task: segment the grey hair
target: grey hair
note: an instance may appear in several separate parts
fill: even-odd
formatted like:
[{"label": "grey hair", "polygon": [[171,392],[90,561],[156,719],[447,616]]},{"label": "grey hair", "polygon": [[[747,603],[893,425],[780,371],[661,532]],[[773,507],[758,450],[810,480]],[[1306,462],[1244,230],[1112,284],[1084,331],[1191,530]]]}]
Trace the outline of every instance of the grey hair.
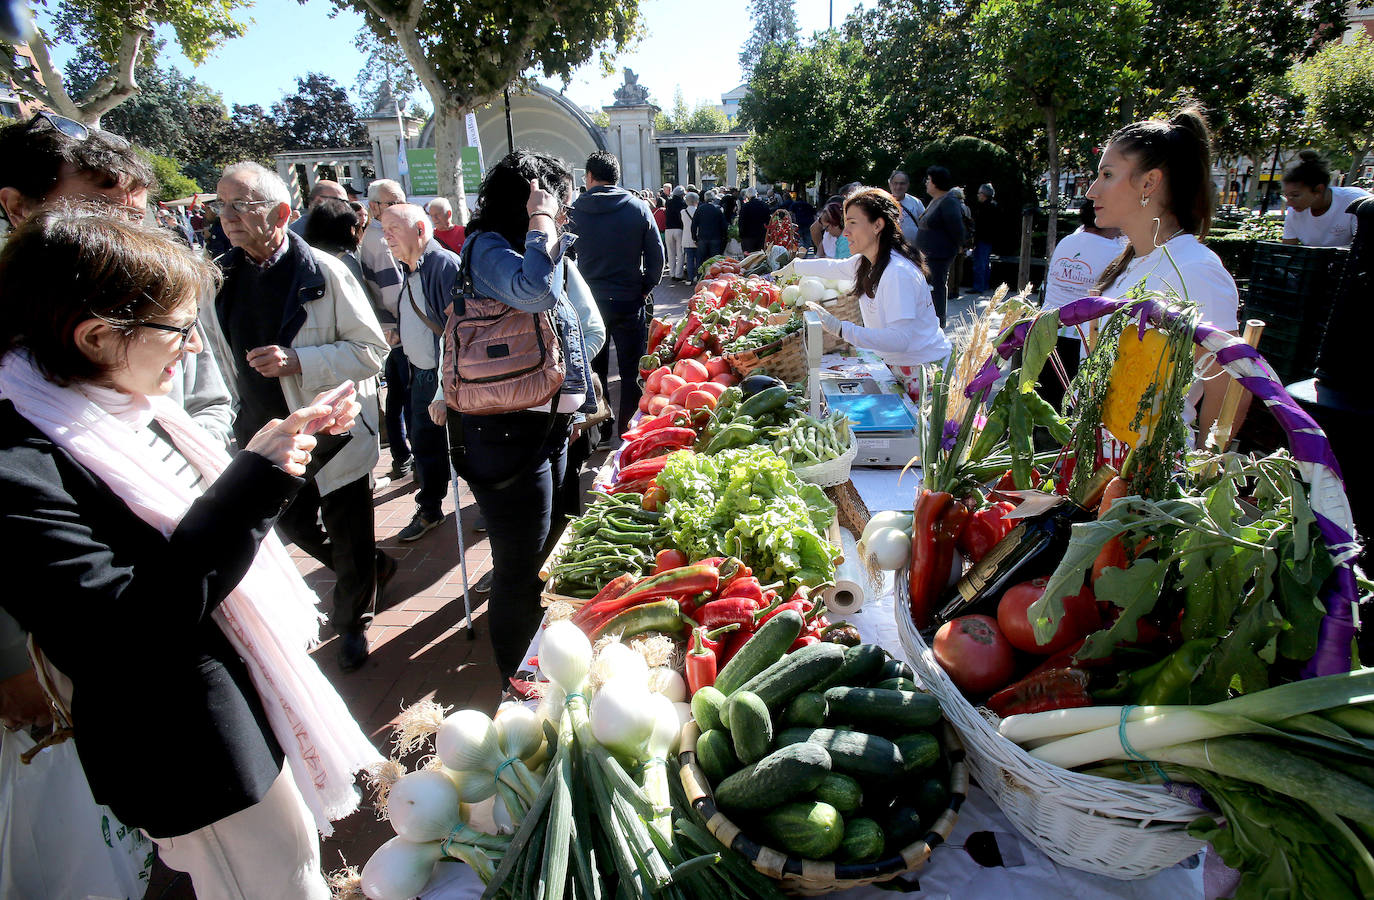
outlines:
[{"label": "grey hair", "polygon": [[984,183],[978,188],[978,193],[986,194],[991,199],[995,199],[996,194],[993,185],[990,183]]},{"label": "grey hair", "polygon": [[962,187],[956,186],[951,189],[949,193],[953,195],[957,199],[963,201],[965,197]]},{"label": "grey hair", "polygon": [[426,210],[431,210],[436,206],[440,209],[448,213],[452,214],[453,210],[449,201],[443,197],[436,197],[430,201],[426,206]]},{"label": "grey hair", "polygon": [[904,170],[897,169],[890,174],[888,181],[891,181],[899,176],[906,177],[909,184],[910,182],[909,176]]},{"label": "grey hair", "polygon": [[412,227],[417,224],[422,225],[422,241],[427,242],[433,235],[433,227],[426,211],[417,205],[408,203],[393,205],[383,212],[383,216],[390,215],[401,218],[407,225]]},{"label": "grey hair", "polygon": [[685,195],[685,201],[687,205],[692,206],[698,205],[700,198],[696,192],[687,192]]},{"label": "grey hair", "polygon": [[404,201],[406,197],[404,190],[398,182],[391,179],[379,179],[370,183],[367,193],[368,200],[374,202],[380,202],[384,192],[399,197]]},{"label": "grey hair", "polygon": [[686,192],[685,187],[681,185],[677,185],[677,186],[673,188],[672,195],[678,197],[685,196]]},{"label": "grey hair", "polygon": [[257,195],[257,199],[268,200],[278,204],[291,205],[291,195],[285,183],[277,173],[254,161],[245,161],[228,165],[223,171],[221,178],[239,178],[245,182],[251,193]]},{"label": "grey hair", "polygon": [[751,187],[744,190],[744,196],[746,199],[750,199],[754,198],[757,194],[756,188]]}]

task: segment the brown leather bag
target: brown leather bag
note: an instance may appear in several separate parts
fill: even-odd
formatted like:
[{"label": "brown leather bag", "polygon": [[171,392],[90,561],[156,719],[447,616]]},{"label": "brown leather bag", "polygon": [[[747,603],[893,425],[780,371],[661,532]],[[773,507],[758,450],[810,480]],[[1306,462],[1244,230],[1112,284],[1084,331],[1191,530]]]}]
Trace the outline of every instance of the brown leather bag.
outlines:
[{"label": "brown leather bag", "polygon": [[473,415],[489,415],[531,409],[552,401],[565,379],[566,364],[553,312],[528,313],[498,300],[478,297],[472,283],[468,254],[462,255],[459,294],[446,309],[446,323],[442,331],[419,309],[406,281],[412,307],[430,329],[441,336],[443,348],[439,374],[445,400],[449,409]]}]

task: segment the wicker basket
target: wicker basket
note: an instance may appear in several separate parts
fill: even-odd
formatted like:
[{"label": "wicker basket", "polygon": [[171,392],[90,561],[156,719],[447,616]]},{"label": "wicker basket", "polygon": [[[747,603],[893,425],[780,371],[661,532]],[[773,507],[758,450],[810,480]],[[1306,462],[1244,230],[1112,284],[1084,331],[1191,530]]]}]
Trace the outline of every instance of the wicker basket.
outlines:
[{"label": "wicker basket", "polygon": [[824,487],[837,486],[848,482],[851,465],[857,454],[857,441],[851,440],[850,448],[837,458],[806,466],[794,466],[793,471],[800,480]]},{"label": "wicker basket", "polygon": [[[895,618],[902,645],[924,688],[939,698],[947,719],[962,737],[974,775],[1020,832],[1057,862],[1073,868],[1121,879],[1145,878],[1194,854],[1204,845],[1185,833],[1187,823],[1205,813],[1156,786],[1138,785],[1070,771],[1039,760],[997,733],[993,714],[973,708],[941,668],[910,618],[906,577],[899,573],[896,582]],[[1311,488],[1311,502],[1327,545],[1339,562],[1323,628],[1341,636],[1335,645],[1349,647],[1355,631],[1349,612],[1357,595],[1351,565],[1354,532],[1348,503],[1328,445],[1318,426],[1288,395],[1262,358],[1239,338],[1201,325],[1193,339],[1217,356],[1219,362],[1276,413],[1287,432]],[[1061,322],[1072,326],[1124,306],[1126,302],[1089,297],[1060,308]],[[1030,328],[1024,324],[1003,342],[1002,350],[1019,348]],[[1317,668],[1308,674],[1331,674],[1340,670],[1339,661],[1315,662]],[[1148,313],[1153,322],[1170,315],[1156,302]]]},{"label": "wicker basket", "polygon": [[871,514],[858,491],[850,480],[839,485],[826,488],[826,495],[837,505],[838,523],[856,535],[861,534],[871,518]]},{"label": "wicker basket", "polygon": [[[851,291],[835,299],[822,301],[820,305],[841,321],[846,321],[861,325],[863,324],[859,298],[857,291]],[[822,352],[827,354],[847,352],[850,345],[840,336],[827,333],[824,335]]]},{"label": "wicker basket", "polygon": [[951,764],[949,804],[924,838],[902,849],[898,854],[871,863],[847,864],[798,858],[754,841],[716,807],[709,781],[696,762],[695,746],[700,733],[696,721],[688,721],[683,728],[679,756],[681,782],[688,799],[706,823],[707,828],[721,843],[746,857],[758,871],[780,882],[787,893],[804,896],[817,896],[889,880],[923,866],[934,849],[950,837],[968,789],[969,774],[958,734],[946,724],[942,727],[941,744]]},{"label": "wicker basket", "polygon": [[724,354],[724,357],[738,377],[742,379],[752,374],[767,374],[790,384],[806,380],[808,370],[802,330],[798,330],[775,342],[753,350]]}]

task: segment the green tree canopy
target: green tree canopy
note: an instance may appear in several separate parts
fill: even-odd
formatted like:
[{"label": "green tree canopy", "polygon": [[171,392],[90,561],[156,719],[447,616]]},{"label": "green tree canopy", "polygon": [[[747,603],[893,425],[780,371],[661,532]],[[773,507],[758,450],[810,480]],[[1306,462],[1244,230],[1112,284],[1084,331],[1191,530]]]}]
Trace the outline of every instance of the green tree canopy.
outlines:
[{"label": "green tree canopy", "polygon": [[731,130],[730,120],[720,108],[703,101],[689,111],[680,87],[676,90],[674,105],[671,115],[659,112],[655,119],[655,130],[666,132],[703,133],[725,133]]},{"label": "green tree canopy", "polygon": [[345,90],[330,77],[319,73],[308,73],[305,77],[297,77],[297,91],[272,106],[272,116],[282,131],[286,150],[353,147],[367,144],[367,132]]},{"label": "green tree canopy", "polygon": [[364,26],[355,37],[355,48],[364,54],[364,63],[358,74],[355,86],[362,103],[361,111],[366,115],[374,112],[381,101],[383,84],[388,85],[392,96],[403,110],[414,109],[414,98],[423,93],[423,89],[397,43],[381,41],[374,32]]},{"label": "green tree canopy", "polygon": [[1306,101],[1308,118],[1317,129],[1344,148],[1354,158],[1346,180],[1353,181],[1358,174],[1363,158],[1374,149],[1374,43],[1358,31],[1352,40],[1328,45],[1313,57],[1297,66],[1292,75],[1293,84]]},{"label": "green tree canopy", "polygon": [[[158,46],[152,39],[154,26],[170,26],[184,55],[198,65],[219,42],[242,35],[247,26],[233,17],[233,13],[252,4],[250,0],[56,0],[51,6],[51,28],[39,30],[30,45],[42,83],[29,72],[17,69],[10,54],[0,54],[0,73],[9,77],[23,93],[34,98],[56,112],[91,125],[100,125],[102,116],[139,91],[137,68],[154,64]],[[50,49],[63,45],[73,47],[93,77],[83,91],[70,90],[62,74],[53,63]]]},{"label": "green tree canopy", "polygon": [[546,77],[570,78],[573,69],[600,52],[603,66],[609,71],[612,55],[627,46],[639,29],[639,0],[457,0],[448,4],[424,3],[419,0],[333,0],[337,6],[362,12],[367,24],[383,43],[397,44],[433,103],[439,194],[461,201],[461,185],[457,177],[459,153],[458,131],[464,114],[490,103],[527,70],[540,68]]},{"label": "green tree canopy", "polygon": [[201,190],[195,181],[184,174],[176,161],[165,156],[145,151],[143,154],[151,166],[158,181],[157,195],[152,198],[157,201],[168,201],[192,196]]},{"label": "green tree canopy", "polygon": [[798,41],[799,33],[794,0],[750,0],[750,16],[753,23],[751,32],[743,46],[739,57],[741,68],[748,76],[762,56],[765,48]]}]

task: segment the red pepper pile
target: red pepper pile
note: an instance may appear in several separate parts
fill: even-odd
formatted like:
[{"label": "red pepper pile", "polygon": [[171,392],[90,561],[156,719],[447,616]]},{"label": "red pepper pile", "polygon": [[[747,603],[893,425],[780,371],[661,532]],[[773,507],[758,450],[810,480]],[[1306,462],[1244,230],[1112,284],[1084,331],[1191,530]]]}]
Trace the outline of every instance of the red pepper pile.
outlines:
[{"label": "red pepper pile", "polygon": [[687,303],[688,313],[675,325],[671,326],[657,319],[650,323],[645,355],[639,363],[640,374],[646,377],[659,366],[672,365],[679,360],[697,358],[707,354],[719,355],[726,344],[765,323],[770,313],[781,310],[781,287],[762,278],[727,275],[701,284]]}]

